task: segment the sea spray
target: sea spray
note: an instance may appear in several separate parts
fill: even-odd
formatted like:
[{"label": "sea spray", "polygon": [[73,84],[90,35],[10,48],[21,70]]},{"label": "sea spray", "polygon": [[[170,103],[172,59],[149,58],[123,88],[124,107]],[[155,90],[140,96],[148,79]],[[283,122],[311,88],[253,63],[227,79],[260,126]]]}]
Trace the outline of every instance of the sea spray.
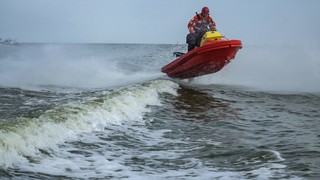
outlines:
[{"label": "sea spray", "polygon": [[197,78],[192,82],[196,84],[222,84],[243,86],[255,89],[273,91],[283,91],[316,92],[320,92],[320,83],[319,85],[320,77],[319,73],[320,67],[320,48],[316,46],[251,46],[245,46],[239,53],[236,59],[232,61],[220,72],[210,75]]}]

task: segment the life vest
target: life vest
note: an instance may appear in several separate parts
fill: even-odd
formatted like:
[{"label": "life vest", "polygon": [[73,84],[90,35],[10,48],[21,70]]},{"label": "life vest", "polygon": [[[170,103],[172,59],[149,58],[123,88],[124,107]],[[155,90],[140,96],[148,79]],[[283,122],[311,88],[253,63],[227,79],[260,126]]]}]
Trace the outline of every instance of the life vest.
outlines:
[{"label": "life vest", "polygon": [[200,31],[204,29],[211,30],[215,27],[215,23],[210,16],[205,17],[200,14],[198,14],[195,16],[189,21],[188,26],[189,32],[192,29],[197,32],[198,31]]}]

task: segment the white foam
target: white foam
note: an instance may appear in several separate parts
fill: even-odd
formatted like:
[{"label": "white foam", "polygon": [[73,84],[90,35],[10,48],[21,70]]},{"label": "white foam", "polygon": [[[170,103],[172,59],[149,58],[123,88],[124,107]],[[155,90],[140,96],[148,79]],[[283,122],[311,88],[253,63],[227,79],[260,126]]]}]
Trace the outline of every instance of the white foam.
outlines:
[{"label": "white foam", "polygon": [[272,153],[276,156],[276,157],[278,161],[285,161],[285,159],[281,157],[281,153],[277,151],[273,150],[267,150]]},{"label": "white foam", "polygon": [[[123,178],[130,179],[177,179],[181,178],[196,179],[208,179],[212,178],[229,179],[245,179],[242,172],[233,172],[205,166],[200,160],[192,157],[186,157],[182,158],[189,149],[189,147],[179,149],[173,148],[169,150],[159,148],[157,151],[143,152],[139,152],[139,148],[127,149],[123,146],[119,146],[117,141],[108,141],[100,139],[102,137],[106,138],[110,135],[105,131],[96,135],[92,134],[83,134],[78,140],[78,142],[97,145],[93,150],[76,148],[69,144],[66,144],[58,150],[54,151],[52,155],[41,159],[38,163],[32,164],[25,164],[19,165],[19,169],[26,171],[33,172],[55,176],[56,175],[72,178],[102,178],[111,177],[115,179],[119,179]],[[130,137],[139,139],[141,146],[146,146],[151,148],[155,146],[160,146],[164,143],[187,143],[180,139],[170,139],[163,136],[169,130],[149,130],[140,126],[114,126],[114,133],[118,133],[122,136],[127,135]],[[183,158],[184,164],[179,165],[183,170],[179,169],[163,168],[163,162],[157,159],[176,160]],[[137,159],[144,160],[146,164],[142,165],[125,165],[133,159]],[[72,151],[89,151],[91,154],[80,154],[72,153]],[[152,167],[159,165],[159,168]],[[167,165],[172,165],[175,163],[169,164]]]},{"label": "white foam", "polygon": [[[263,167],[258,168],[254,170],[248,171],[247,174],[256,178],[257,179],[266,179],[264,180],[273,179],[277,179],[286,178],[287,180],[288,172],[287,174],[285,170],[286,166],[286,165],[279,164],[275,163],[270,163],[272,164],[267,164]],[[289,179],[300,179],[297,177],[292,177]]]},{"label": "white foam", "polygon": [[[236,171],[231,168],[226,168],[214,167],[203,164],[202,160],[192,157],[186,157],[186,152],[194,150],[191,146],[176,148],[163,149],[159,148],[151,151],[144,151],[144,149],[152,148],[156,146],[161,148],[161,145],[167,143],[174,144],[188,143],[183,139],[178,139],[166,138],[164,134],[171,132],[165,129],[161,130],[153,130],[146,128],[142,125],[137,125],[133,126],[125,124],[120,126],[114,126],[110,127],[106,130],[92,133],[83,133],[77,138],[76,142],[80,142],[85,144],[94,145],[94,148],[76,147],[71,144],[66,143],[50,152],[50,156],[39,158],[39,161],[35,163],[22,163],[18,165],[18,168],[24,171],[45,174],[52,176],[62,176],[70,178],[98,178],[131,179],[177,179],[181,178],[190,179],[224,179],[229,180],[248,179],[252,178],[259,179],[266,179],[284,177],[288,177],[288,172],[286,172],[286,165],[273,162],[269,162],[262,164],[258,163],[256,168],[252,165],[253,170]],[[112,135],[117,134],[122,137],[133,138],[132,141],[138,141],[137,146],[145,146],[140,152],[140,148],[129,148],[125,146],[121,146],[121,140],[112,140],[115,136],[111,136],[108,131],[112,129]],[[158,159],[166,160],[169,166],[178,166],[175,168],[163,168],[163,162]],[[133,158],[145,162],[141,165],[134,163],[130,164]],[[277,156],[281,157],[277,151],[266,150]],[[184,160],[183,164],[173,162]],[[206,143],[205,139],[200,139],[201,142]],[[291,179],[299,179],[293,176]],[[130,141],[129,139],[124,141]]]}]

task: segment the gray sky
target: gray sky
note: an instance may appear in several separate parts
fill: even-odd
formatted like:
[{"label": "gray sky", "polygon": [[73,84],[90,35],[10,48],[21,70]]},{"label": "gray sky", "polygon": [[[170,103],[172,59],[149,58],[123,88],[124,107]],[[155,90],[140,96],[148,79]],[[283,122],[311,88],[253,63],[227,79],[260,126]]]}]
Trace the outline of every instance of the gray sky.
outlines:
[{"label": "gray sky", "polygon": [[204,6],[208,6],[220,32],[230,39],[241,39],[244,44],[254,45],[275,44],[315,43],[320,44],[320,23],[318,19],[320,15],[320,0],[0,0],[0,37],[16,39],[21,42],[51,42],[116,43],[167,43],[171,44],[180,43],[185,43],[185,37],[188,32],[186,23]]}]

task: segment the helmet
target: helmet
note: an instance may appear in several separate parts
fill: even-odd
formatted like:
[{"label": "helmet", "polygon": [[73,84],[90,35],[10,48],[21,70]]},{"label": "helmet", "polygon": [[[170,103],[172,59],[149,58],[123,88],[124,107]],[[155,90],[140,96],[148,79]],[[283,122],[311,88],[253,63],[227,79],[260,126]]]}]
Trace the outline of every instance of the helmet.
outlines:
[{"label": "helmet", "polygon": [[203,7],[201,13],[209,13],[209,8],[207,7]]}]

